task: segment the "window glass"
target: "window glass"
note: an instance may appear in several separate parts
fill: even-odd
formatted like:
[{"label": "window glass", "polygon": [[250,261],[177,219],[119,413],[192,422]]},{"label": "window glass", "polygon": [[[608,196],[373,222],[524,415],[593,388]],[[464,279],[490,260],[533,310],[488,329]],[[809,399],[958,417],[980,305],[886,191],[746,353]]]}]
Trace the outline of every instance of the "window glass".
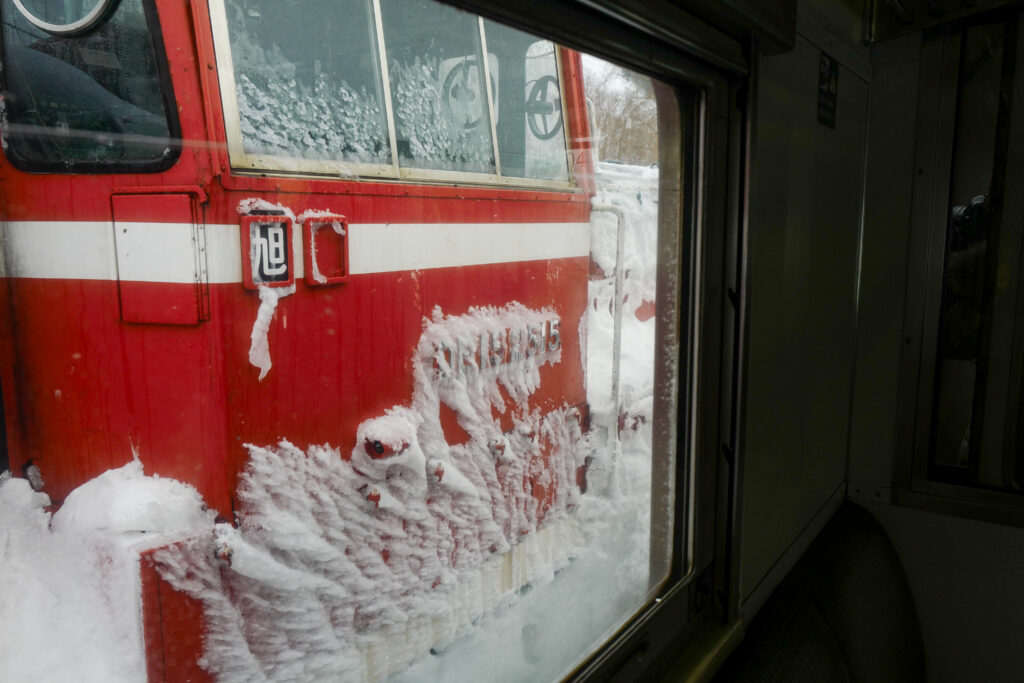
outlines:
[{"label": "window glass", "polygon": [[[357,172],[386,176],[430,177],[430,171],[450,171],[565,183],[570,180],[570,156],[567,152],[564,93],[557,50],[552,42],[488,21],[482,37],[479,17],[427,0],[346,0],[342,2],[282,3],[259,0],[223,0],[233,72],[225,80],[236,101],[226,103],[234,159],[240,166],[321,172],[335,167],[316,165],[318,161],[376,165]],[[298,31],[309,40],[284,40]],[[311,10],[320,20],[313,26],[307,21]],[[237,108],[237,130],[232,130],[232,115]]]},{"label": "window glass", "polygon": [[1019,506],[1024,484],[1024,283],[1024,210],[1014,190],[1024,182],[1024,170],[1013,144],[1024,131],[1019,109],[1024,98],[1024,55],[1019,44],[1024,31],[1024,16],[1019,13],[966,26],[947,41],[959,49],[959,67],[956,73],[955,131],[947,208],[944,220],[940,306],[926,309],[925,323],[934,333],[934,364],[925,378],[932,393],[920,414],[918,427],[928,426],[927,478],[933,482],[972,486],[975,490],[956,494],[1009,506]]},{"label": "window glass", "polygon": [[[425,0],[381,0],[381,9],[400,164],[406,167],[485,173],[496,173],[487,94],[484,89],[485,71],[482,58],[478,20],[475,16]],[[492,94],[498,81],[499,65],[493,55],[488,55]]]},{"label": "window glass", "polygon": [[[3,226],[11,293],[48,291],[49,315],[1,305],[12,338],[0,346],[18,361],[3,387],[26,419],[10,420],[13,476],[0,474],[0,535],[11,540],[4,552],[29,580],[8,621],[40,625],[6,680],[41,680],[35,642],[53,641],[52,624],[62,624],[58,680],[75,680],[77,652],[128,678],[305,681],[547,681],[569,676],[656,598],[674,566],[677,580],[686,571],[687,495],[673,487],[692,469],[674,459],[689,449],[678,395],[689,341],[677,337],[699,324],[681,292],[693,278],[679,208],[699,178],[680,196],[682,150],[659,140],[696,140],[696,131],[669,129],[685,107],[686,120],[696,120],[697,98],[603,62],[496,25],[439,4],[403,1],[212,0],[210,6],[222,85],[237,95],[241,150],[265,159],[385,164],[391,170],[505,173],[494,147],[509,155],[507,173],[518,179],[567,179],[566,139],[573,140],[574,192],[474,188],[468,192],[325,178],[208,178],[207,156],[189,154],[160,192],[124,179],[15,175],[15,192],[31,195],[42,218],[58,193],[85,198],[86,221],[20,220]],[[184,299],[207,300],[204,323],[184,325],[129,320],[124,302],[173,312]],[[202,27],[168,49],[202,53]],[[187,182],[213,188],[202,200],[186,193]],[[70,278],[37,278],[51,262]],[[182,101],[199,120],[209,103]],[[557,88],[560,70],[583,78]]]},{"label": "window glass", "polygon": [[555,45],[549,41],[537,40],[534,36],[491,21],[484,21],[488,53],[493,54],[501,68],[496,90],[496,126],[502,175],[551,180],[568,180],[568,171],[563,116],[562,98]]},{"label": "window glass", "polygon": [[[950,217],[948,225],[947,248],[939,331],[932,447],[932,462],[941,469],[966,475],[970,458],[978,360],[981,344],[981,326],[985,281],[985,266],[989,235],[988,222],[999,100],[1003,55],[1003,24],[990,24],[967,28],[962,45],[955,155],[952,173]],[[980,425],[973,425],[975,433]]]},{"label": "window glass", "polygon": [[[4,135],[8,155],[31,166],[51,168],[101,164],[106,165],[158,163],[173,156],[158,67],[141,0],[123,0],[111,17],[83,35],[68,38],[49,34],[37,28],[8,0],[2,6],[3,25],[2,30],[6,67],[5,113],[7,124]],[[72,11],[72,3],[35,3],[28,6],[39,18],[54,23],[79,20],[81,11]]]},{"label": "window glass", "polygon": [[960,40],[955,139],[946,228],[941,302],[937,324],[928,475],[932,480],[1019,492],[1024,488],[1024,450],[1020,447],[1024,335],[1020,325],[1022,235],[1020,208],[1007,190],[1019,185],[1022,171],[1012,154],[1007,154],[1010,139],[1019,134],[1019,121],[1012,109],[1020,103],[1019,68],[1009,61],[1018,55],[1019,15],[1003,21],[966,27]]},{"label": "window glass", "polygon": [[228,0],[226,7],[242,143],[247,154],[391,164],[391,155],[372,9],[369,0],[315,0],[303,3],[260,0]]}]

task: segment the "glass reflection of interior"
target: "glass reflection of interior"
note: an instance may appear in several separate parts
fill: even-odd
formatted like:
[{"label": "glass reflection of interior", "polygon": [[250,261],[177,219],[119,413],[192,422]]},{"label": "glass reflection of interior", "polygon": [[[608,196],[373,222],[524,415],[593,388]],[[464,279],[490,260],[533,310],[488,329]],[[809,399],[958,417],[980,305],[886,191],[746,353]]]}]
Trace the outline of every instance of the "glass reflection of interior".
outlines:
[{"label": "glass reflection of interior", "polygon": [[957,117],[947,220],[945,258],[936,350],[935,386],[931,425],[930,477],[942,481],[1008,490],[1020,490],[1023,480],[1018,414],[1021,406],[1021,355],[1024,339],[1017,302],[1021,300],[1022,228],[1012,203],[1007,203],[1007,189],[1017,185],[1020,172],[1008,157],[1009,141],[1016,126],[1013,111],[1022,93],[1019,82],[1024,73],[1018,42],[1020,16],[1005,21],[967,26],[962,33],[957,91]]}]

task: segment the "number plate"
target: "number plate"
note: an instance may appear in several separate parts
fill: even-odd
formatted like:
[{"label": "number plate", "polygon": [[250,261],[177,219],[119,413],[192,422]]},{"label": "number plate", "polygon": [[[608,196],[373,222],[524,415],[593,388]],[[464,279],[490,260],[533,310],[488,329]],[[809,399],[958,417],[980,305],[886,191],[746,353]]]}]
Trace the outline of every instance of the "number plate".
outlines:
[{"label": "number plate", "polygon": [[292,243],[292,221],[290,217],[282,216],[248,215],[241,218],[243,273],[244,286],[248,289],[258,289],[260,285],[272,287],[285,287],[294,284],[294,257]]}]

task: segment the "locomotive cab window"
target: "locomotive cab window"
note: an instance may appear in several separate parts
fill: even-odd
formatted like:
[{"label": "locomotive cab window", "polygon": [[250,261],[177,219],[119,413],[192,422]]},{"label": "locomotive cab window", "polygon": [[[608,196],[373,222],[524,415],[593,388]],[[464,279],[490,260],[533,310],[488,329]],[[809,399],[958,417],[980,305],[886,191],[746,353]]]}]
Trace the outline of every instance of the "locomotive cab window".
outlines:
[{"label": "locomotive cab window", "polygon": [[493,174],[497,171],[492,135],[491,114],[485,82],[489,79],[494,82],[499,73],[498,64],[489,54],[485,65],[478,18],[452,8],[437,6],[433,3],[402,0],[384,0],[380,5],[399,159],[402,167]]},{"label": "locomotive cab window", "polygon": [[7,0],[0,6],[4,61],[4,139],[6,152],[13,162],[30,170],[71,171],[152,171],[165,169],[174,162],[176,121],[165,101],[165,79],[158,45],[152,30],[151,3],[135,0],[64,3],[35,1],[16,3]]},{"label": "locomotive cab window", "polygon": [[570,178],[561,59],[554,44],[443,5],[422,1],[357,0],[303,5],[252,0],[215,0],[211,5],[231,162],[235,168],[290,172],[567,187]]}]

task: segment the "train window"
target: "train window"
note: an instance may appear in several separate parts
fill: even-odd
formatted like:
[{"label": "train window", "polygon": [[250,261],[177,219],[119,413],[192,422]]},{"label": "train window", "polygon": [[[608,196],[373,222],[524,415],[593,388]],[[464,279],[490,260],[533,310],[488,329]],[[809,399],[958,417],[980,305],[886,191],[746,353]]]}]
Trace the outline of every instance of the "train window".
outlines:
[{"label": "train window", "polygon": [[932,225],[943,251],[931,254],[933,278],[942,294],[926,303],[926,323],[935,335],[926,357],[918,419],[920,441],[918,477],[940,485],[962,485],[959,492],[943,488],[944,494],[982,500],[997,505],[1020,506],[1009,494],[1024,492],[1024,431],[1020,428],[1024,397],[1024,329],[1021,304],[1024,299],[1024,211],[1010,189],[1024,182],[1024,170],[1008,150],[1024,131],[1020,110],[1024,99],[1020,14],[1009,14],[966,25],[941,38],[946,54],[959,61],[942,83],[956,107],[948,107],[948,142],[953,151],[948,186],[935,201],[940,219]]},{"label": "train window", "polygon": [[491,118],[485,79],[497,82],[498,64],[488,56],[488,65],[483,62],[478,21],[474,16],[427,0],[380,0],[400,165],[405,167],[474,172],[491,174],[495,172],[495,157],[491,131]]},{"label": "train window", "polygon": [[6,151],[13,162],[28,169],[59,171],[162,170],[174,162],[176,145],[170,141],[174,124],[165,105],[160,65],[142,0],[123,0],[108,18],[101,17],[72,36],[37,27],[75,25],[83,19],[73,9],[74,3],[49,3],[41,18],[7,0],[2,4],[2,36],[5,59],[4,122],[3,135]]},{"label": "train window", "polygon": [[[1,227],[0,365],[10,469],[27,477],[0,476],[0,504],[18,507],[0,523],[32,522],[24,537],[88,547],[117,571],[51,562],[66,580],[48,601],[20,600],[34,624],[95,623],[81,648],[152,680],[554,680],[618,666],[648,651],[621,645],[655,631],[664,656],[669,634],[696,627],[721,604],[714,598],[716,525],[725,525],[721,471],[723,320],[726,185],[727,121],[740,112],[725,77],[708,67],[686,61],[669,84],[509,27],[426,0],[209,0],[209,16],[181,3],[161,2],[159,16],[188,136],[200,141],[165,175],[139,179],[24,173],[0,163],[0,203],[13,213]],[[83,618],[63,619],[64,584],[112,598]],[[42,37],[43,44],[98,40],[141,2],[122,0],[107,22],[77,36]],[[224,173],[217,107],[223,107],[228,162],[246,173]],[[47,559],[23,544],[7,553],[38,567]],[[33,672],[32,647],[14,647],[25,654],[13,670]],[[64,657],[54,678],[74,679],[75,663]],[[637,35],[636,64],[649,45]],[[86,17],[47,15],[72,25]]]},{"label": "train window", "polygon": [[[975,422],[977,396],[983,393],[984,377],[979,376],[979,358],[986,354],[981,351],[982,312],[986,302],[991,306],[991,291],[986,293],[986,263],[990,248],[998,248],[989,242],[992,180],[1000,104],[1005,25],[998,23],[968,27],[963,36],[959,86],[960,90],[947,237],[947,250],[938,336],[932,454],[933,471],[955,478],[957,474],[966,475],[971,468],[972,443],[976,455],[981,442],[980,422]],[[975,478],[982,473],[975,467]]]},{"label": "train window", "polygon": [[[242,145],[246,154],[282,158],[328,159],[365,164],[392,164],[377,48],[376,33],[371,4],[366,0],[325,1],[314,3],[291,3],[242,0],[227,2],[227,15]],[[308,39],[297,41],[290,38],[301,33]]]},{"label": "train window", "polygon": [[[229,147],[235,167],[267,170],[566,187],[570,179],[561,62],[554,44],[430,1],[350,0],[344,3],[326,3],[315,13],[321,21],[308,26],[309,7],[263,0],[215,0],[211,5],[215,29],[223,23],[228,29],[217,43]],[[287,39],[292,25],[310,39],[299,43]]]},{"label": "train window", "polygon": [[563,113],[556,46],[549,41],[537,39],[529,34],[489,21],[484,21],[488,52],[496,56],[496,63],[503,66],[500,82],[505,87],[496,89],[495,117],[503,175],[528,178],[564,181],[569,179],[563,132]]},{"label": "train window", "polygon": [[[659,264],[658,253],[678,253],[678,217],[661,212],[668,188],[661,184],[656,87],[663,93],[661,107],[679,110],[672,90],[606,62],[572,53],[604,131],[573,130],[592,151],[592,204],[569,198],[526,221],[521,201],[490,203],[503,222],[461,225],[392,225],[393,237],[348,216],[353,270],[365,271],[366,248],[392,244],[372,276],[376,292],[409,309],[382,316],[388,335],[365,346],[356,328],[341,341],[369,371],[346,371],[350,354],[305,353],[299,346],[337,343],[334,332],[312,321],[291,343],[279,336],[266,351],[267,381],[285,373],[286,356],[309,357],[322,385],[318,362],[337,363],[344,383],[321,400],[350,417],[348,438],[329,425],[330,438],[354,439],[342,452],[327,446],[296,447],[305,427],[271,409],[265,435],[248,437],[249,464],[238,479],[237,528],[219,527],[222,562],[193,546],[158,554],[162,578],[201,599],[214,633],[205,655],[215,674],[229,666],[256,666],[272,678],[292,678],[291,669],[302,665],[331,680],[347,670],[358,678],[406,680],[554,680],[569,674],[650,601],[675,567],[686,567],[686,544],[673,545],[689,520],[676,504],[675,454],[655,432],[676,414],[678,349],[668,331],[679,325],[673,271]],[[535,57],[540,65],[521,73],[514,91],[521,98],[555,67],[551,43],[499,31],[501,53]],[[436,84],[454,69],[477,67],[464,56],[444,67],[444,52],[425,62],[418,47],[390,61],[420,66],[421,106],[434,106]],[[333,306],[369,283],[350,280],[343,291],[303,291],[301,295]],[[464,164],[484,156],[453,154],[445,142],[423,160]],[[555,165],[520,157],[520,172],[557,177]],[[640,100],[647,115],[626,120],[617,113],[622,102]],[[444,23],[476,28],[477,19],[444,8]],[[377,414],[364,407],[391,397],[396,404]],[[259,389],[257,374],[245,373],[238,381]],[[450,49],[460,55],[474,49],[475,39]],[[410,274],[396,259],[416,259]],[[506,115],[522,126],[527,112]],[[680,152],[665,144],[669,164]]]}]

